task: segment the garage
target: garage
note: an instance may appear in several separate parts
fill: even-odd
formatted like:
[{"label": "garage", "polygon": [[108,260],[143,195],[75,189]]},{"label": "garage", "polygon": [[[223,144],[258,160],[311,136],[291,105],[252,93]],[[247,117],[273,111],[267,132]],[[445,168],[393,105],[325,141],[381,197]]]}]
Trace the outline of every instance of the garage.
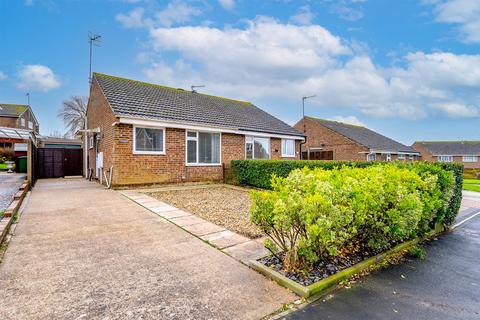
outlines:
[{"label": "garage", "polygon": [[83,172],[83,162],[82,149],[78,148],[37,148],[37,160],[36,158],[37,165],[37,178],[59,178],[67,176],[81,176]]}]

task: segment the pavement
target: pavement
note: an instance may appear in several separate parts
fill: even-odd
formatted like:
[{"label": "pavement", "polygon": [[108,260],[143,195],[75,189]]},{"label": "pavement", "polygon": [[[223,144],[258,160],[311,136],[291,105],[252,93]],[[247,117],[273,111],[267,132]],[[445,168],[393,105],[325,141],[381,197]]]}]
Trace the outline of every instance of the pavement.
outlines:
[{"label": "pavement", "polygon": [[480,210],[480,194],[472,192],[465,192],[462,204],[462,211],[456,223],[461,224],[452,231],[440,236],[436,240],[428,242],[425,246],[427,253],[426,260],[409,260],[405,263],[387,268],[364,278],[349,289],[342,289],[320,299],[289,315],[285,319],[295,320],[306,319],[374,319],[434,319],[438,320],[469,319],[480,319],[480,215],[476,215]]},{"label": "pavement", "polygon": [[80,179],[51,179],[38,181],[21,216],[0,266],[0,320],[13,319],[258,319],[278,309],[285,303],[295,300],[296,296],[246,266],[164,219],[131,201],[118,192],[106,189],[98,184]]},{"label": "pavement", "polygon": [[15,194],[26,178],[26,174],[0,172],[0,211],[6,209],[12,201]]}]

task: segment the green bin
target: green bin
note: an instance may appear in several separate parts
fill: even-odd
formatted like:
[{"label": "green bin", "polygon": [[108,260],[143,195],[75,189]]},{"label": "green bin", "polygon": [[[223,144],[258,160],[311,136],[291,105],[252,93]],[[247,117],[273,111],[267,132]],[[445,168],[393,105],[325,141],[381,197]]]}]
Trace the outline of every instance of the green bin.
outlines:
[{"label": "green bin", "polygon": [[22,156],[18,157],[18,165],[17,172],[22,173],[26,173],[27,171],[27,156]]}]

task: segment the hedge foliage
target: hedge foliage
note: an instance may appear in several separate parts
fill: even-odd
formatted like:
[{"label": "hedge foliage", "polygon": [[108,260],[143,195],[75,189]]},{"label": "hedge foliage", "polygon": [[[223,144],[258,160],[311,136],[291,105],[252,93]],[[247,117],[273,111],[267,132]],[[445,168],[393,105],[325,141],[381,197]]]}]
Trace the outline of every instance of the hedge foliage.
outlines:
[{"label": "hedge foliage", "polygon": [[337,161],[302,160],[231,160],[231,166],[237,181],[241,184],[264,189],[271,189],[271,178],[274,173],[278,177],[287,177],[292,170],[301,169],[305,167],[312,168],[322,168],[326,170],[329,170],[346,166],[363,168],[374,164],[374,162]]},{"label": "hedge foliage", "polygon": [[332,163],[330,169],[318,168],[311,169],[307,167],[294,170],[286,177],[272,176],[271,183],[272,191],[263,190],[252,191],[251,220],[270,237],[265,246],[274,253],[281,250],[284,254],[284,266],[291,271],[306,270],[319,260],[335,257],[351,251],[378,253],[406,240],[422,235],[431,230],[437,222],[449,222],[453,213],[457,207],[455,179],[462,167],[421,163],[409,164],[392,163],[371,165],[339,166]]}]

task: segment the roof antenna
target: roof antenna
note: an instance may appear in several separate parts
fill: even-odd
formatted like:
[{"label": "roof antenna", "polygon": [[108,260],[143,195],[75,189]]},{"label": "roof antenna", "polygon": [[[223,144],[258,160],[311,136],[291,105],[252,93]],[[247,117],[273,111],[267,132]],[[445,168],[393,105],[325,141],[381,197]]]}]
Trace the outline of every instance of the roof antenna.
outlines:
[{"label": "roof antenna", "polygon": [[101,39],[101,35],[98,35],[91,32],[90,31],[88,36],[89,40],[89,82],[91,85],[92,81],[92,47],[95,46],[100,46]]},{"label": "roof antenna", "polygon": [[194,89],[197,88],[202,88],[207,86],[203,85],[191,85],[191,91],[194,93],[198,92]]}]

